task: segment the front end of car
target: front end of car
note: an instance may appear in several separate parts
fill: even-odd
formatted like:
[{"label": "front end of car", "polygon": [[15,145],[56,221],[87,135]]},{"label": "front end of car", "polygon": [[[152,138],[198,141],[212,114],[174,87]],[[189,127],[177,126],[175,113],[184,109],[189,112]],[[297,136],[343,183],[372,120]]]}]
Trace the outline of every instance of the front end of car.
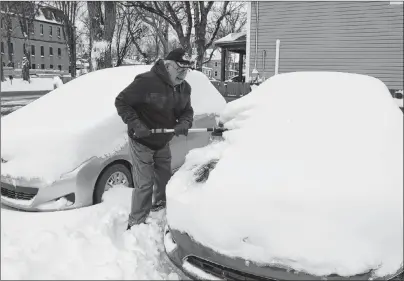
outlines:
[{"label": "front end of car", "polygon": [[316,276],[290,269],[277,266],[268,266],[262,265],[236,257],[229,257],[219,253],[201,244],[194,240],[186,233],[175,230],[166,225],[164,232],[164,242],[165,252],[174,265],[190,278],[200,280],[403,280],[403,270],[402,268],[395,274],[379,278],[375,278],[372,271],[362,274],[349,277],[343,277],[335,274],[327,276]]},{"label": "front end of car", "polygon": [[72,209],[85,206],[92,202],[92,193],[93,189],[88,187],[94,186],[99,170],[99,166],[93,157],[81,164],[73,170],[64,174],[57,180],[50,183],[45,182],[39,178],[33,179],[27,179],[20,177],[13,177],[9,175],[1,175],[1,203],[9,207],[26,211],[55,211]]}]

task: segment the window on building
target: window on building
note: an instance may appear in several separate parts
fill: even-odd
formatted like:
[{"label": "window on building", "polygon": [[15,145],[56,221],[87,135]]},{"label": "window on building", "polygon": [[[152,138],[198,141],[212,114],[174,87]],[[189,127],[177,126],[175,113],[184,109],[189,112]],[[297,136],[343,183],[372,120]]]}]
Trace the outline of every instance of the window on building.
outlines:
[{"label": "window on building", "polygon": [[218,75],[217,76],[217,71],[213,72],[215,73],[214,76],[217,77]]},{"label": "window on building", "polygon": [[50,69],[53,69],[53,64],[50,64]]},{"label": "window on building", "polygon": [[28,26],[28,32],[31,32],[29,33],[34,34],[34,24],[33,23],[29,23]]},{"label": "window on building", "polygon": [[43,24],[40,24],[40,34],[43,35],[44,33],[44,28]]},{"label": "window on building", "polygon": [[3,61],[3,67],[7,66],[6,65],[5,61],[4,63]]},{"label": "window on building", "polygon": [[53,47],[49,47],[49,52],[50,56],[53,56]]},{"label": "window on building", "polygon": [[58,48],[58,55],[60,58],[62,54],[61,49],[62,48]]},{"label": "window on building", "polygon": [[4,42],[1,42],[1,54],[4,54]]},{"label": "window on building", "polygon": [[10,51],[13,56],[14,52],[14,45],[11,41],[10,50]]},{"label": "window on building", "polygon": [[31,69],[36,69],[36,64],[34,63],[31,64]]},{"label": "window on building", "polygon": [[61,36],[61,31],[60,27],[57,27],[57,35],[59,39]]},{"label": "window on building", "polygon": [[45,64],[41,64],[41,69],[45,69]]},{"label": "window on building", "polygon": [[53,30],[52,26],[49,26],[49,35],[51,38],[53,34]]},{"label": "window on building", "polygon": [[41,57],[44,57],[44,46],[41,46]]},{"label": "window on building", "polygon": [[35,56],[35,46],[33,45],[31,45],[31,55],[34,56]]},{"label": "window on building", "polygon": [[4,18],[1,18],[1,29],[5,28],[4,27]]},{"label": "window on building", "polygon": [[62,71],[62,65],[58,65],[59,72],[60,71]]}]

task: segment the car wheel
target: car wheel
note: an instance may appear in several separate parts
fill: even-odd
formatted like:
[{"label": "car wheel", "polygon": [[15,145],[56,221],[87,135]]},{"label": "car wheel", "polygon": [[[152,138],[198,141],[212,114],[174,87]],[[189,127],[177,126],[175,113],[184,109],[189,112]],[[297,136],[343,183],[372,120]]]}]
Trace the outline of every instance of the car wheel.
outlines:
[{"label": "car wheel", "polygon": [[94,189],[93,196],[93,204],[97,204],[102,202],[102,197],[104,192],[108,190],[114,186],[119,184],[130,187],[133,187],[133,182],[131,173],[125,165],[121,164],[116,164],[109,167],[102,173],[97,182]]}]

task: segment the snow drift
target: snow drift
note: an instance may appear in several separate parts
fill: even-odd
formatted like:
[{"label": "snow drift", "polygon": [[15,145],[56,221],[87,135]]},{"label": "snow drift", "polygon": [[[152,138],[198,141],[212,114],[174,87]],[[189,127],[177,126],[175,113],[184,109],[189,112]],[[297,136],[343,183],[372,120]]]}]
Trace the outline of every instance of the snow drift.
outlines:
[{"label": "snow drift", "polygon": [[[141,65],[143,66],[127,66],[101,70],[84,75],[69,82],[22,108],[2,118],[1,139],[1,157],[9,162],[1,164],[2,175],[10,175],[15,177],[40,178],[44,181],[50,183],[58,179],[63,174],[71,171],[91,157],[109,155],[122,148],[127,142],[126,126],[118,115],[114,104],[117,94],[131,83],[136,75],[150,70],[151,66]],[[224,99],[204,74],[193,70],[187,77],[192,87],[191,101],[196,115],[208,113],[219,113],[224,107],[226,103]]]},{"label": "snow drift", "polygon": [[183,280],[182,275],[177,272],[165,256],[163,244],[164,211],[154,213],[148,219],[148,224],[132,227],[131,231],[126,231],[128,214],[130,210],[130,198],[132,189],[121,186],[116,186],[105,193],[103,203],[92,207],[60,212],[37,213],[3,209],[1,211],[1,280],[19,280],[23,279],[34,280]]},{"label": "snow drift", "polygon": [[[321,276],[334,273],[343,276],[351,276],[375,269],[375,276],[384,276],[396,272],[403,263],[403,115],[392,98],[386,86],[379,80],[368,76],[344,73],[322,72],[304,72],[277,75],[269,79],[246,96],[228,104],[220,118],[230,130],[224,133],[225,141],[191,151],[181,169],[174,175],[167,188],[168,198],[167,220],[171,228],[186,232],[199,242],[223,254],[233,257],[240,257],[262,264],[283,266]],[[196,183],[194,174],[197,169],[213,159],[220,159],[205,183]]]}]

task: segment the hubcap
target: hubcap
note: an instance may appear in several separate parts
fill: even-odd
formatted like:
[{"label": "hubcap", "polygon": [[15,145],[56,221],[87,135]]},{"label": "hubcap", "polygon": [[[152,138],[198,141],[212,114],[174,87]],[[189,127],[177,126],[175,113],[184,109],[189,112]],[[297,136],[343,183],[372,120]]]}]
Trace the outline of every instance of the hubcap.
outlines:
[{"label": "hubcap", "polygon": [[128,186],[129,184],[128,179],[124,173],[119,171],[114,173],[108,178],[108,179],[105,186],[105,191],[107,191],[107,190],[115,185],[122,184],[120,185]]}]

